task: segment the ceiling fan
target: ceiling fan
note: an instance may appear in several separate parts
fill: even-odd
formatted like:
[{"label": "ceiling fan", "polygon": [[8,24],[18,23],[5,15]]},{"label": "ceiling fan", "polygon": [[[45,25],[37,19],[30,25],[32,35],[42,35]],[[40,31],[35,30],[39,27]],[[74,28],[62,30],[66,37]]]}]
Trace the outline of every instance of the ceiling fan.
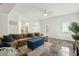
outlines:
[{"label": "ceiling fan", "polygon": [[48,16],[47,10],[44,10],[44,16]]},{"label": "ceiling fan", "polygon": [[51,11],[46,8],[36,7],[44,16],[48,16],[52,15],[52,11]]},{"label": "ceiling fan", "polygon": [[52,12],[45,9],[44,10],[43,16],[44,14],[44,16],[48,16],[52,15]]}]

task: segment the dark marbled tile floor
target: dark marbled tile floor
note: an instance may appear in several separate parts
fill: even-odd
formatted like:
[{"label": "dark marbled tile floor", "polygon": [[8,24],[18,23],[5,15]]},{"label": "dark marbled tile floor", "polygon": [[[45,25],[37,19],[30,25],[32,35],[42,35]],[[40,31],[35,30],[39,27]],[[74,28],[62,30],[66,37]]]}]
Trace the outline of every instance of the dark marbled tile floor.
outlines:
[{"label": "dark marbled tile floor", "polygon": [[48,41],[52,43],[52,45],[50,49],[51,51],[52,52],[47,55],[44,56],[75,56],[75,54],[73,48],[73,42],[72,41],[60,40],[62,39],[49,38]]}]

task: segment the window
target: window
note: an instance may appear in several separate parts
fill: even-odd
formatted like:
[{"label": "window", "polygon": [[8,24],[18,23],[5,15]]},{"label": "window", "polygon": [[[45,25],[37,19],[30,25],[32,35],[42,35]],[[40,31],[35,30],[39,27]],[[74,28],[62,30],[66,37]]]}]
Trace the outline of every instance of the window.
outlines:
[{"label": "window", "polygon": [[35,24],[34,22],[34,32],[40,32],[40,25],[37,21]]},{"label": "window", "polygon": [[68,33],[69,31],[69,26],[70,24],[68,22],[64,22],[62,25],[62,30],[64,33]]}]

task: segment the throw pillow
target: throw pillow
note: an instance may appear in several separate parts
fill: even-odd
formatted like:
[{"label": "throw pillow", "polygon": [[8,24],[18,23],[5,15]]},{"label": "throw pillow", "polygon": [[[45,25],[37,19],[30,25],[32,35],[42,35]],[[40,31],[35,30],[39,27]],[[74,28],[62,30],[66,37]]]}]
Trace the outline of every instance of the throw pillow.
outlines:
[{"label": "throw pillow", "polygon": [[4,36],[4,41],[7,42],[12,42],[14,40],[12,36],[13,35],[6,35],[8,36]]}]

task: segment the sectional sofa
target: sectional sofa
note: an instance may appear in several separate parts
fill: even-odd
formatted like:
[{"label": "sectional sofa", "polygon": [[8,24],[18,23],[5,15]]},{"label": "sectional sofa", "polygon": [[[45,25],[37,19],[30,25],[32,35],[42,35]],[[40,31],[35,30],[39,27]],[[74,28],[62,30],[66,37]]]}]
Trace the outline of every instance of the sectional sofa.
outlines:
[{"label": "sectional sofa", "polygon": [[38,33],[29,33],[27,34],[15,34],[3,35],[3,38],[0,38],[0,48],[5,47],[12,47],[16,49],[18,53],[18,55],[27,55],[27,51],[29,51],[26,49],[31,48],[29,49],[33,50],[38,47],[44,44],[45,37],[42,35]]}]

